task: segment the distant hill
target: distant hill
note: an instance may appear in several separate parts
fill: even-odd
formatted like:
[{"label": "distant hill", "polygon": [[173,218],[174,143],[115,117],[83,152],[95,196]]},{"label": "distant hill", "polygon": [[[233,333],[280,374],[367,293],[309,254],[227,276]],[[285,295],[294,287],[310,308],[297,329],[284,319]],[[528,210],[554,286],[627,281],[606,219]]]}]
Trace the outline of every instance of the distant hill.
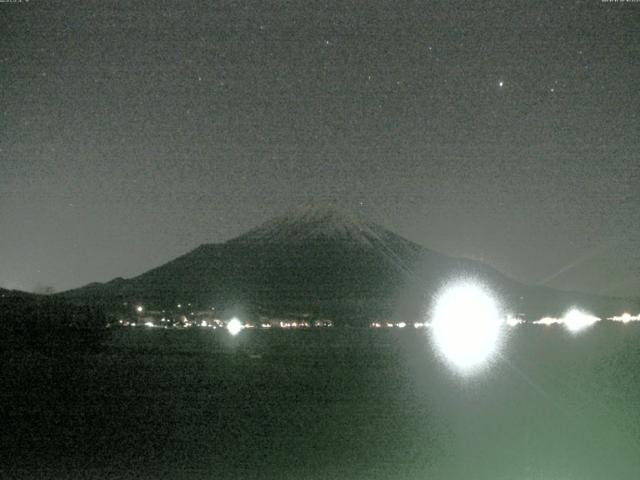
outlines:
[{"label": "distant hill", "polygon": [[41,295],[31,293],[19,290],[12,290],[8,289],[0,288],[0,299],[36,299],[42,297]]},{"label": "distant hill", "polygon": [[409,320],[421,318],[429,309],[435,294],[448,282],[460,279],[474,279],[494,290],[508,311],[534,318],[546,315],[559,315],[575,304],[601,316],[616,314],[627,308],[638,310],[637,303],[621,299],[558,291],[549,288],[524,285],[479,262],[444,255],[407,240],[382,227],[355,216],[332,208],[308,207],[271,220],[241,236],[220,244],[205,244],[178,258],[131,279],[118,278],[106,283],[95,283],[57,295],[77,303],[106,305],[114,308],[138,302],[158,308],[174,309],[177,304],[191,303],[193,309],[214,307],[219,311],[239,311],[249,316],[259,314],[276,315],[307,314],[355,323],[387,317]]},{"label": "distant hill", "polygon": [[41,295],[13,290],[0,289],[0,350],[19,350],[23,349],[36,350],[43,353],[72,355],[99,348],[107,334],[106,326],[109,320],[103,309],[97,305],[76,305],[63,298],[50,295]]}]

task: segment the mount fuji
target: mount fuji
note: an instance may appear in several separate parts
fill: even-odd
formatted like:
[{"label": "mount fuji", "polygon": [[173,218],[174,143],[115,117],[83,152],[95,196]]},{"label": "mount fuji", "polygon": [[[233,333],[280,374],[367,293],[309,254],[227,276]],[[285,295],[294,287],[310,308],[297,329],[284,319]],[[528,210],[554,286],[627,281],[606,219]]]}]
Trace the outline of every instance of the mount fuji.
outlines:
[{"label": "mount fuji", "polygon": [[603,316],[617,314],[624,308],[637,308],[636,304],[622,299],[559,291],[544,287],[524,285],[477,261],[443,255],[403,238],[384,228],[352,214],[328,207],[311,206],[297,209],[271,220],[244,234],[223,243],[205,244],[182,256],[131,279],[118,278],[106,283],[96,283],[58,294],[74,302],[120,308],[123,304],[142,303],[156,308],[172,309],[179,303],[190,303],[193,309],[214,308],[218,311],[240,311],[247,317],[262,315],[307,315],[333,319],[339,323],[361,324],[374,319],[391,318],[409,321],[421,319],[429,312],[433,299],[448,282],[463,279],[476,281],[493,290],[507,311],[530,318],[548,315],[559,315],[575,304]]}]

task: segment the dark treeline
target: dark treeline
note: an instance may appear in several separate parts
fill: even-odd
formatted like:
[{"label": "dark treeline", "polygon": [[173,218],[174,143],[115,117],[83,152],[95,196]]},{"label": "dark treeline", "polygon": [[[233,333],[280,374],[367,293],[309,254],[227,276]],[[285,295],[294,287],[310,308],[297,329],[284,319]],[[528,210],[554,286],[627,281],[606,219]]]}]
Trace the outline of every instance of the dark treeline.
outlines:
[{"label": "dark treeline", "polygon": [[19,292],[1,291],[0,296],[0,347],[8,349],[31,349],[53,354],[71,354],[98,349],[106,338],[108,318],[103,309],[96,306],[82,306],[74,305],[62,299],[48,296],[27,294]]}]

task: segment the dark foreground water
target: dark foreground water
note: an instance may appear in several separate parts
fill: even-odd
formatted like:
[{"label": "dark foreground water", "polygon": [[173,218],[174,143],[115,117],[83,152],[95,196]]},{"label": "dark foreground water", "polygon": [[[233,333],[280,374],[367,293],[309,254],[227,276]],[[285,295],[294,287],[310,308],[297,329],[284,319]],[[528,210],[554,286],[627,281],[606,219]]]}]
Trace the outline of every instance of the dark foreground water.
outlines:
[{"label": "dark foreground water", "polygon": [[117,330],[103,352],[63,358],[17,352],[2,354],[1,378],[0,478],[167,479],[521,479],[567,480],[640,479],[640,326],[601,324],[575,337],[556,327],[519,327],[511,330],[499,357],[484,370],[463,378],[453,372],[433,354],[427,332],[411,330],[245,331],[236,338],[206,330],[174,331],[143,328]]}]

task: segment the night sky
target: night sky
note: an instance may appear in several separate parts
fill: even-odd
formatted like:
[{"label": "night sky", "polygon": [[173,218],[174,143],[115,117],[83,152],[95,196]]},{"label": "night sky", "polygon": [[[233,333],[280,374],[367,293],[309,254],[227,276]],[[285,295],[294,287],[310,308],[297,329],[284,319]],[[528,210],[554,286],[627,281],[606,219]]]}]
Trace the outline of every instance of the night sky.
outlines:
[{"label": "night sky", "polygon": [[364,215],[406,237],[441,252],[482,260],[521,281],[586,292],[640,296],[640,3],[606,3],[599,0],[534,2],[315,1],[285,2],[74,1],[32,0],[0,4],[0,287],[33,290],[48,286],[61,290],[92,282],[134,276],[205,243],[222,242],[302,203],[328,201]]}]

